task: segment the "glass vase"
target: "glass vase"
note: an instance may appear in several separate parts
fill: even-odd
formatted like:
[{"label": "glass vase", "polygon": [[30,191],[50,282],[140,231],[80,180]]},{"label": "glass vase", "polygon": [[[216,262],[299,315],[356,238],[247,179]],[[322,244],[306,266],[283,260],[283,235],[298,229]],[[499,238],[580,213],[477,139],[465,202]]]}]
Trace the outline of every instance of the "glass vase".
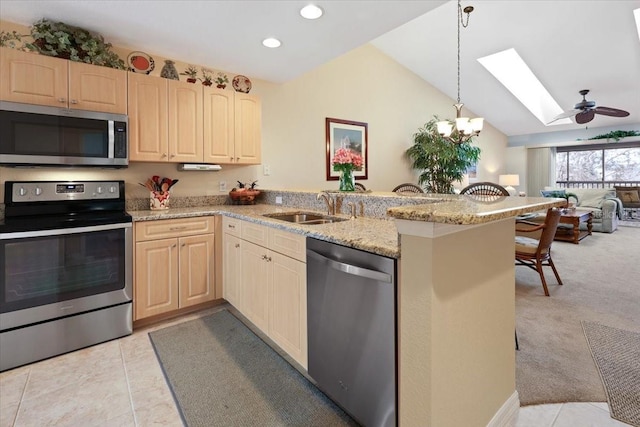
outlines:
[{"label": "glass vase", "polygon": [[352,169],[344,169],[340,171],[339,184],[339,191],[355,191],[355,178]]}]

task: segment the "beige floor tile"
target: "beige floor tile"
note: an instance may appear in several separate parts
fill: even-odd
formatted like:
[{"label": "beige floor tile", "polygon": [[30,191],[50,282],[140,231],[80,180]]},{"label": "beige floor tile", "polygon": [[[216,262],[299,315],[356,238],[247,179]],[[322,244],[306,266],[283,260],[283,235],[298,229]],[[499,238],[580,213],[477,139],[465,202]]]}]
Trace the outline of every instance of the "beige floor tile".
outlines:
[{"label": "beige floor tile", "polygon": [[135,410],[137,426],[139,427],[156,426],[179,427],[183,426],[181,418],[175,404],[163,403],[155,405],[150,405]]},{"label": "beige floor tile", "polygon": [[125,362],[132,362],[139,359],[146,360],[153,358],[155,359],[155,353],[153,347],[149,338],[148,333],[136,333],[127,337],[123,338],[119,341],[122,353],[122,357]]},{"label": "beige floor tile", "polygon": [[546,405],[536,405],[521,407],[518,413],[518,417],[515,426],[518,427],[551,427],[553,424],[563,404],[548,404]]},{"label": "beige floor tile", "polygon": [[7,375],[0,377],[0,409],[4,413],[5,407],[18,405],[22,398],[29,375],[29,370],[23,370],[11,375]]},{"label": "beige floor tile", "polygon": [[33,399],[44,394],[49,394],[58,389],[63,388],[71,384],[106,375],[110,376],[116,374],[124,375],[120,346],[116,340],[80,350],[33,364],[25,392],[24,399]]},{"label": "beige floor tile", "polygon": [[591,402],[589,403],[607,412],[609,412],[609,407],[607,402]]},{"label": "beige floor tile", "polygon": [[135,417],[132,410],[126,413],[112,419],[108,420],[104,423],[95,425],[95,427],[136,427]]},{"label": "beige floor tile", "polygon": [[138,360],[133,363],[126,364],[127,376],[132,403],[135,410],[142,407],[164,403],[173,403],[171,392],[160,367],[154,356],[154,360]]},{"label": "beige floor tile", "polygon": [[15,404],[13,405],[3,405],[0,409],[0,427],[11,427],[14,425],[14,421],[20,404]]},{"label": "beige floor tile", "polygon": [[103,372],[101,376],[90,377],[83,381],[72,383],[45,394],[41,394],[36,398],[23,400],[20,406],[16,420],[16,427],[45,426],[92,426],[106,423],[112,419],[116,419],[132,411],[127,383],[123,375],[109,375]]},{"label": "beige floor tile", "polygon": [[573,427],[577,426],[584,427],[625,427],[629,425],[613,419],[608,412],[597,407],[589,403],[565,403],[562,407],[554,424],[553,427]]}]

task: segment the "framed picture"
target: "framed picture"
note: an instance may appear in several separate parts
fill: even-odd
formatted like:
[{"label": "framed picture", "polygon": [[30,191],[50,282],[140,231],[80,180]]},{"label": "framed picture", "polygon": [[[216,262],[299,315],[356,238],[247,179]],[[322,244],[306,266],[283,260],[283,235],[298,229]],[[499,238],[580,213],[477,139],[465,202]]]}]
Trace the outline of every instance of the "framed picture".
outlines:
[{"label": "framed picture", "polygon": [[326,180],[338,180],[341,172],[333,170],[332,161],[337,149],[346,148],[351,150],[362,156],[363,164],[361,170],[354,171],[355,180],[368,178],[368,127],[367,123],[331,118],[326,118]]}]

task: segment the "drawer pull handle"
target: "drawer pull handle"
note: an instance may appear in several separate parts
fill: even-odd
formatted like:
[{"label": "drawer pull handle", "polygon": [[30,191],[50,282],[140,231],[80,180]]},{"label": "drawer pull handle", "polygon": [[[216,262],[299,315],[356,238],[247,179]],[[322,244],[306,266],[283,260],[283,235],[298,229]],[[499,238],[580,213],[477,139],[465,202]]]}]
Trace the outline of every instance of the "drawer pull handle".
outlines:
[{"label": "drawer pull handle", "polygon": [[228,227],[229,228],[235,229],[235,225],[229,224]]},{"label": "drawer pull handle", "polygon": [[188,228],[185,226],[179,226],[177,227],[170,227],[169,230],[171,231],[182,230]]},{"label": "drawer pull handle", "polygon": [[185,247],[187,245],[184,243],[182,243],[181,247]]},{"label": "drawer pull handle", "polygon": [[239,242],[238,244],[237,242],[235,245],[236,248],[239,248],[240,246]]}]

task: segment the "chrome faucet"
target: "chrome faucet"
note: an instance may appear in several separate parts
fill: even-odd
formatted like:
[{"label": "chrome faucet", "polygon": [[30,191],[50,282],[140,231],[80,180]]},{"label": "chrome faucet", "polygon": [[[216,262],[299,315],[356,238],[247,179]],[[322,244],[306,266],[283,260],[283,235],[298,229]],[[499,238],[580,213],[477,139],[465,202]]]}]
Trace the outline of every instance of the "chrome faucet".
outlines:
[{"label": "chrome faucet", "polygon": [[327,211],[328,215],[334,215],[335,213],[335,203],[334,201],[329,194],[325,191],[320,191],[322,192],[318,193],[316,199],[319,200],[323,198],[327,206]]}]

